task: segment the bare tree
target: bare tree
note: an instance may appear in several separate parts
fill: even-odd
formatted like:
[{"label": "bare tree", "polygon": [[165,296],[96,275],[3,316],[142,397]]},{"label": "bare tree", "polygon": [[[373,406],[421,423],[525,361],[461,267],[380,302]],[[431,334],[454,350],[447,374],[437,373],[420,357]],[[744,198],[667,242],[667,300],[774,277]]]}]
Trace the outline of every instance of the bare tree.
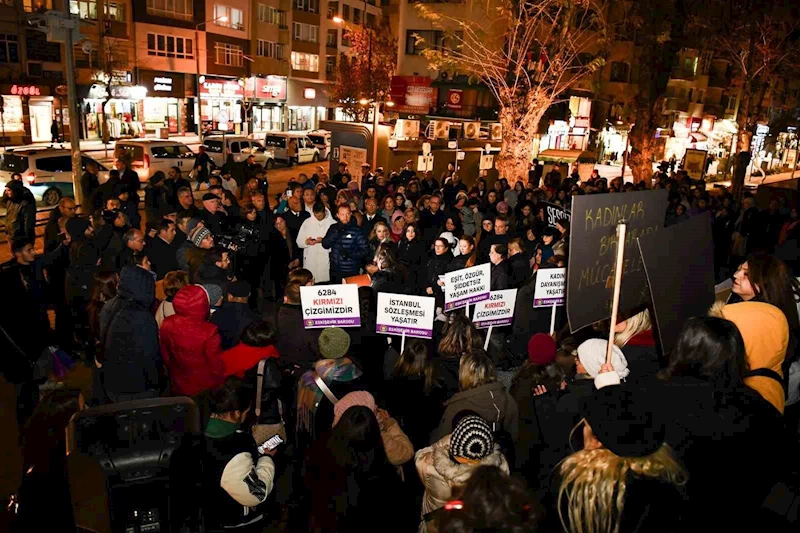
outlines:
[{"label": "bare tree", "polygon": [[426,43],[417,35],[417,43],[427,47],[423,53],[435,69],[464,73],[487,86],[499,104],[499,120],[502,126],[502,147],[495,164],[501,175],[513,182],[526,178],[532,156],[533,141],[538,131],[539,123],[547,109],[579,82],[602,67],[605,62],[603,54],[607,45],[606,0],[467,0],[458,16],[449,16],[421,4],[416,6],[421,16],[447,36],[441,43]]}]

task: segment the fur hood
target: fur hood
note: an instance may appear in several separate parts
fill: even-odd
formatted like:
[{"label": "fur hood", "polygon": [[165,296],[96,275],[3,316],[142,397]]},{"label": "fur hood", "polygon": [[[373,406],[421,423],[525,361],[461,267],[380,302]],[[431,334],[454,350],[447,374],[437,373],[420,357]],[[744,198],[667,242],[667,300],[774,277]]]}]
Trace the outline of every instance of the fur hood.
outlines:
[{"label": "fur hood", "polygon": [[479,466],[496,466],[505,472],[509,472],[509,468],[505,458],[500,451],[499,446],[495,444],[493,452],[477,464],[462,464],[454,462],[450,457],[450,436],[448,435],[433,445],[433,465],[435,469],[450,486],[460,486],[465,484],[472,474],[473,470]]}]

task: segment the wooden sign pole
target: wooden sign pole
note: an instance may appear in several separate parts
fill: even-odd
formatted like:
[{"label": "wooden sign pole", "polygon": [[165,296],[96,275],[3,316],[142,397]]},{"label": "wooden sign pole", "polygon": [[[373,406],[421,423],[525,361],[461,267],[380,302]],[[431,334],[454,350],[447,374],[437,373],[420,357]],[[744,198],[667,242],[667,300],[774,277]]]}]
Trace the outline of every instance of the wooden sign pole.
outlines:
[{"label": "wooden sign pole", "polygon": [[617,224],[617,250],[615,266],[615,271],[614,286],[610,324],[609,338],[607,347],[606,360],[606,364],[610,364],[613,351],[614,339],[619,307],[619,303],[623,265],[626,233],[626,222],[623,221]]}]

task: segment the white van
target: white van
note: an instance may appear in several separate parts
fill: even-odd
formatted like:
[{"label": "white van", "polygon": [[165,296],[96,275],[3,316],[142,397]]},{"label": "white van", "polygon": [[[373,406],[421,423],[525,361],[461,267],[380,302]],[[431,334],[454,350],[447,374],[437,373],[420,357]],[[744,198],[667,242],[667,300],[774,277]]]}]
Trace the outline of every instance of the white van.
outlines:
[{"label": "white van", "polygon": [[191,171],[196,154],[186,145],[176,141],[141,139],[116,141],[114,152],[115,159],[119,159],[123,153],[130,156],[132,169],[137,173],[141,182],[147,182],[155,172],[162,171],[166,175],[171,167],[176,166],[186,176]]},{"label": "white van", "polygon": [[267,133],[265,137],[265,143],[267,150],[274,150],[274,159],[282,161],[288,162],[288,157],[285,153],[290,139],[294,139],[297,145],[298,163],[317,162],[322,159],[320,151],[306,134],[298,133],[274,132],[276,133]]},{"label": "white van", "polygon": [[240,162],[244,161],[252,154],[255,158],[255,162],[268,169],[273,167],[275,158],[274,154],[274,150],[267,150],[259,141],[253,140],[243,136],[225,135],[212,135],[204,138],[203,143],[207,153],[217,166],[221,167],[227,158],[227,154],[232,154],[235,162]]},{"label": "white van", "polygon": [[313,142],[320,152],[322,159],[328,160],[330,156],[331,146],[331,132],[327,130],[318,129],[308,132],[308,138]]}]

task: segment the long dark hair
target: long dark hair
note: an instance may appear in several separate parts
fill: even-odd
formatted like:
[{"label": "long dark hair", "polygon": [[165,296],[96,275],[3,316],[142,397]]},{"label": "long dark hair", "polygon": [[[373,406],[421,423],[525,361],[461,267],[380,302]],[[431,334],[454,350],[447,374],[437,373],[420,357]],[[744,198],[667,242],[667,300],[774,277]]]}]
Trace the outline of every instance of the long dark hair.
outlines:
[{"label": "long dark hair", "polygon": [[424,385],[423,390],[427,395],[432,390],[434,383],[434,368],[432,362],[432,357],[425,341],[418,339],[412,339],[407,344],[403,352],[397,362],[393,370],[392,378],[413,377],[419,376],[424,378]]},{"label": "long dark hair", "polygon": [[770,255],[763,253],[749,254],[745,261],[747,265],[747,276],[756,295],[755,299],[775,306],[782,310],[789,325],[789,330],[794,330],[800,327],[800,321],[798,317],[797,302],[800,297],[800,284],[792,274],[788,266],[782,261]]},{"label": "long dark hair", "polygon": [[99,334],[99,316],[102,309],[108,301],[116,296],[119,282],[119,274],[115,272],[104,271],[95,274],[91,291],[90,301],[87,307],[88,321],[90,332],[94,338],[98,338]]},{"label": "long dark hair", "polygon": [[463,355],[482,348],[483,341],[481,336],[469,318],[464,315],[457,314],[452,316],[452,324],[447,324],[443,330],[444,335],[438,346],[438,354],[443,358],[459,358]]},{"label": "long dark hair", "polygon": [[706,316],[701,316],[688,319],[680,332],[676,346],[671,355],[669,366],[658,374],[660,379],[668,380],[676,376],[693,377],[712,382],[718,390],[726,390],[742,383],[747,367],[746,363],[744,342],[738,329],[734,323],[721,318]]},{"label": "long dark hair", "polygon": [[524,380],[530,380],[530,384],[532,388],[541,385],[545,386],[548,392],[557,392],[565,375],[562,370],[555,362],[548,365],[536,365],[527,360],[513,378],[513,384]]},{"label": "long dark hair", "polygon": [[65,448],[66,437],[65,430],[71,418],[80,409],[79,398],[81,391],[76,389],[63,388],[54,390],[46,394],[26,423],[23,433],[23,451],[24,465],[26,469],[33,466],[35,472],[47,473],[52,459],[63,459],[66,453]]}]

